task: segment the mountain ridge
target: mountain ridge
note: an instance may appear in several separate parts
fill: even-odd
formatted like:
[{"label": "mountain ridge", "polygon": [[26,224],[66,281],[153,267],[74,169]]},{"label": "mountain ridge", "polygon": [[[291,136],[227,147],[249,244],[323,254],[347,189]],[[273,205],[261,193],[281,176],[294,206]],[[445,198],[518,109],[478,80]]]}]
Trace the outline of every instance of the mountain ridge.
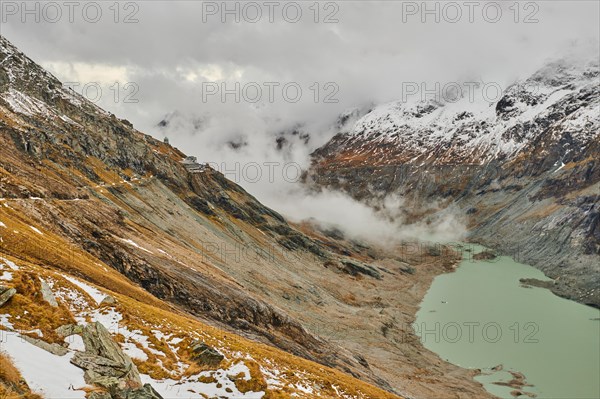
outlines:
[{"label": "mountain ridge", "polygon": [[497,249],[539,268],[556,281],[552,289],[557,294],[596,307],[600,306],[599,273],[600,238],[598,206],[600,195],[599,141],[600,125],[599,74],[597,61],[578,68],[562,62],[554,62],[541,69],[529,78],[508,87],[497,102],[489,103],[462,98],[453,104],[430,101],[396,102],[377,107],[359,119],[349,132],[339,134],[313,153],[313,163],[305,181],[314,186],[341,189],[357,199],[381,208],[387,195],[399,195],[407,199],[406,214],[415,213],[426,204],[439,202],[438,211],[455,207],[470,229],[470,239]]},{"label": "mountain ridge", "polygon": [[[0,36],[0,155],[2,256],[24,270],[14,273],[16,293],[7,305],[11,324],[24,309],[18,305],[38,306],[40,288],[31,289],[31,303],[25,300],[27,293],[18,283],[28,275],[46,279],[67,292],[57,302],[77,316],[103,320],[104,310],[123,323],[138,320],[129,329],[142,328],[144,318],[155,320],[147,309],[138,317],[128,312],[147,305],[166,310],[179,322],[202,330],[217,327],[206,339],[214,343],[220,330],[230,338],[234,332],[249,351],[255,350],[250,340],[262,344],[260,352],[275,347],[281,362],[306,370],[298,373],[300,379],[289,378],[282,386],[258,384],[259,390],[274,397],[293,393],[301,397],[370,397],[375,398],[423,396],[442,398],[449,389],[462,397],[490,397],[472,377],[476,373],[440,361],[435,355],[424,349],[408,328],[420,300],[433,276],[452,270],[459,256],[455,253],[434,251],[404,257],[322,234],[306,226],[293,225],[212,168],[188,168],[183,152],[134,129],[132,124],[100,109],[71,91]],[[56,273],[76,279],[115,297],[118,305],[84,314],[69,295],[78,289]],[[142,374],[154,376],[151,386],[163,387],[160,377],[175,371],[150,365],[161,345],[158,341],[150,349],[128,340],[121,345],[138,356],[143,356],[129,345],[135,345],[149,360],[133,359]],[[26,328],[43,331],[44,337],[55,337],[54,326],[30,324]],[[258,355],[252,359],[264,369],[263,379],[277,371]],[[238,349],[220,343],[218,349],[239,361]],[[385,323],[397,327],[387,336],[380,330]],[[189,346],[178,349],[187,355],[178,361],[189,363]],[[161,351],[169,359],[175,347]],[[339,337],[339,326],[344,326],[344,336]],[[262,380],[256,372],[250,380]],[[398,335],[412,337],[400,342]],[[98,305],[87,299],[90,309]],[[345,386],[339,391],[335,379]],[[399,295],[398,286],[406,288]]]}]

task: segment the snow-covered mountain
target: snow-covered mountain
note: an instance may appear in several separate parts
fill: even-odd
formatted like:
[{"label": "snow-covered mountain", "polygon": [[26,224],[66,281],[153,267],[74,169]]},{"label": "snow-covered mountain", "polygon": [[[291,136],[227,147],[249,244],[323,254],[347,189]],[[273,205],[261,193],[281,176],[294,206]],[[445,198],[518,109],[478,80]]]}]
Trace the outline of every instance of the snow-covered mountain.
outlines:
[{"label": "snow-covered mountain", "polygon": [[[454,97],[441,90],[430,99],[425,94],[408,97],[404,100],[378,106],[357,121],[350,132],[338,136],[319,153],[328,149],[357,158],[375,151],[378,156],[363,160],[367,164],[388,164],[400,162],[419,164],[482,164],[495,159],[512,159],[540,139],[559,140],[563,137],[570,137],[572,148],[564,147],[566,160],[573,149],[582,150],[593,140],[597,140],[600,133],[598,86],[598,62],[574,66],[562,60],[548,65],[529,78],[506,87],[499,101],[490,102],[491,95],[485,93],[491,89],[469,84],[457,85],[462,90]],[[554,132],[547,138],[549,129]]]},{"label": "snow-covered mountain", "polygon": [[600,305],[600,117],[600,79],[598,61],[579,63],[563,61],[549,63],[528,78],[510,85],[492,102],[486,99],[480,87],[450,99],[443,96],[433,99],[409,98],[376,107],[356,122],[351,130],[341,133],[313,153],[313,165],[307,180],[317,185],[344,190],[354,197],[380,208],[385,207],[385,197],[399,194],[412,203],[402,211],[419,215],[419,210],[434,205],[439,209],[452,210],[465,219],[471,228],[471,239],[493,246],[539,267],[557,282],[552,289],[561,295],[596,306]]}]

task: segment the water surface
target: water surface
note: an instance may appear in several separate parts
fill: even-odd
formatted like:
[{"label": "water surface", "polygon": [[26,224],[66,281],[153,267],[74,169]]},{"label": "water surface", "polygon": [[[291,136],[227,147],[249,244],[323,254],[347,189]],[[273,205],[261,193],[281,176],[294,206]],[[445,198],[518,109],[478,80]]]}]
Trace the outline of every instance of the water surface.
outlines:
[{"label": "water surface", "polygon": [[[513,377],[508,371],[522,372],[532,387],[523,387],[521,391],[537,394],[538,398],[574,398],[600,399],[600,310],[557,297],[545,288],[526,288],[519,282],[519,278],[535,278],[541,280],[549,280],[542,272],[530,266],[516,262],[511,257],[501,257],[487,261],[472,260],[472,254],[484,250],[480,246],[466,245],[472,252],[464,252],[464,258],[456,272],[437,276],[423,301],[414,327],[425,346],[450,362],[466,368],[482,369],[485,374],[476,378],[492,393],[503,398],[512,398],[511,392],[515,389],[494,384],[498,381],[510,381]],[[497,365],[502,365],[503,371],[491,371]]]}]

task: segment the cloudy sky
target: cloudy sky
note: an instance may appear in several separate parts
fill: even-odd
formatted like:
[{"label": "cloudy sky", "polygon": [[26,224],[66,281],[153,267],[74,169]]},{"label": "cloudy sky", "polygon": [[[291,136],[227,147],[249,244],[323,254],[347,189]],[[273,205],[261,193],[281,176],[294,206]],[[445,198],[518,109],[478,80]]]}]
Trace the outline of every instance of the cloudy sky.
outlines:
[{"label": "cloudy sky", "polygon": [[[230,130],[265,129],[255,119],[257,114],[285,127],[300,123],[326,124],[345,109],[371,102],[381,102],[398,98],[403,82],[452,81],[459,79],[493,79],[503,82],[531,72],[547,59],[562,56],[577,49],[593,48],[599,34],[598,1],[573,1],[499,2],[474,2],[470,8],[463,2],[451,2],[452,7],[440,2],[428,2],[425,10],[421,2],[384,1],[304,2],[274,2],[271,8],[264,2],[224,2],[172,1],[121,2],[117,8],[113,2],[78,2],[70,9],[61,2],[50,2],[53,6],[40,5],[40,22],[35,22],[35,15],[24,14],[22,2],[3,1],[1,32],[36,61],[44,65],[64,81],[99,82],[108,87],[120,81],[119,98],[115,103],[114,90],[105,89],[99,102],[105,107],[130,120],[142,130],[150,132],[165,114],[176,110],[186,113],[239,115],[239,127],[231,122]],[[250,86],[238,105],[233,96],[203,95],[209,88],[204,82],[226,82],[229,88],[255,81],[263,88],[261,101],[252,104],[256,90]],[[283,97],[283,84],[297,82],[302,90],[301,99],[295,104]],[[275,82],[273,101],[269,101],[265,82]],[[35,2],[27,2],[28,9],[35,9]],[[90,89],[87,96],[95,98],[95,91]],[[338,103],[325,102],[327,95]],[[296,94],[291,86],[289,99]],[[314,83],[318,83],[320,92],[316,93]],[[237,8],[240,12],[226,13]]]},{"label": "cloudy sky", "polygon": [[[597,57],[600,9],[598,1],[442,2],[364,1],[235,2],[167,1],[115,2],[75,2],[73,7],[61,2],[26,2],[0,1],[0,33],[64,82],[77,82],[88,90],[86,95],[111,112],[134,123],[135,127],[160,139],[167,135],[174,146],[204,161],[233,163],[274,161],[295,162],[306,167],[309,153],[333,134],[331,127],[338,115],[348,109],[399,99],[406,82],[424,83],[467,81],[496,82],[503,86],[528,75],[552,58]],[[312,136],[307,147],[299,141],[283,154],[275,150],[273,135],[299,127]],[[239,181],[247,189],[272,206],[277,206],[278,185]],[[165,131],[156,126],[169,113],[172,121]],[[100,98],[96,91],[96,81],[103,90]],[[246,145],[235,149],[229,143]],[[231,90],[223,98],[223,89]]]}]

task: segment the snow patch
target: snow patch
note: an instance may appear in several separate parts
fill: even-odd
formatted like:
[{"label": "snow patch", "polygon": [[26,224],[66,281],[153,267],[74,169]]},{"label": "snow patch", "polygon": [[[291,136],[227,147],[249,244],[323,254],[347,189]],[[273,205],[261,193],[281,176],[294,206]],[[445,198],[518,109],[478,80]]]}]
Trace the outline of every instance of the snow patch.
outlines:
[{"label": "snow patch", "polygon": [[0,276],[0,280],[9,281],[11,281],[13,278],[13,276],[11,272],[3,272]]},{"label": "snow patch", "polygon": [[[14,329],[14,325],[9,321],[10,317],[10,315],[6,314],[0,314],[0,326],[11,330]],[[3,342],[2,337],[2,335],[0,335],[0,343],[2,343]]]},{"label": "snow patch", "polygon": [[70,276],[63,275],[63,277],[83,290],[95,300],[99,305],[106,295],[101,292],[95,288]]},{"label": "snow patch", "polygon": [[14,271],[18,271],[19,269],[19,267],[13,262],[5,258],[0,258],[1,261],[10,268]]},{"label": "snow patch", "polygon": [[35,330],[23,331],[21,332],[26,333],[35,334],[39,337],[43,337],[44,336],[43,333],[40,329],[33,329]]},{"label": "snow patch", "polygon": [[62,357],[54,355],[20,338],[15,334],[5,334],[1,347],[12,359],[32,390],[40,393],[45,397],[51,398],[72,399],[85,399],[85,392],[77,389],[88,386],[84,380],[84,371],[69,362],[75,353],[70,353]]},{"label": "snow patch", "polygon": [[1,94],[0,97],[6,101],[14,112],[24,114],[29,116],[40,115],[45,117],[49,117],[53,114],[46,105],[45,103],[35,98],[29,96],[11,87],[8,91]]},{"label": "snow patch", "polygon": [[[155,380],[147,375],[141,374],[142,383],[150,383],[157,392],[166,398],[173,399],[203,398],[202,394],[210,397],[214,397],[236,399],[261,399],[266,394],[263,392],[249,392],[243,393],[238,390],[234,383],[229,377],[243,373],[245,379],[250,376],[249,370],[245,364],[241,363],[237,363],[226,370],[222,369],[214,371],[205,371],[193,376],[182,378],[179,382],[171,379],[159,380]],[[202,377],[212,377],[217,381],[213,383],[204,383],[197,381]]]},{"label": "snow patch", "polygon": [[41,235],[43,235],[43,234],[40,230],[35,227],[31,226],[29,226],[33,231]]},{"label": "snow patch", "polygon": [[130,239],[126,239],[120,238],[119,239],[128,244],[144,251],[152,254],[153,253],[149,250],[140,246],[140,245],[136,243]]},{"label": "snow patch", "polygon": [[[121,313],[113,309],[105,309],[101,310],[95,310],[89,315],[93,322],[98,322],[102,324],[106,327],[108,331],[114,334],[119,333],[126,334],[128,330],[124,327],[120,327],[119,323],[123,318]],[[85,322],[85,317],[80,314],[79,318],[84,320],[78,322],[81,323]]]},{"label": "snow patch", "polygon": [[81,336],[77,334],[73,334],[73,335],[66,337],[65,336],[64,342],[68,344],[68,348],[71,350],[84,352],[85,350],[85,345],[83,340]]},{"label": "snow patch", "polygon": [[148,357],[146,353],[142,350],[137,347],[134,343],[130,342],[127,342],[120,345],[122,349],[129,357],[138,359],[142,361],[144,361],[148,360]]}]

